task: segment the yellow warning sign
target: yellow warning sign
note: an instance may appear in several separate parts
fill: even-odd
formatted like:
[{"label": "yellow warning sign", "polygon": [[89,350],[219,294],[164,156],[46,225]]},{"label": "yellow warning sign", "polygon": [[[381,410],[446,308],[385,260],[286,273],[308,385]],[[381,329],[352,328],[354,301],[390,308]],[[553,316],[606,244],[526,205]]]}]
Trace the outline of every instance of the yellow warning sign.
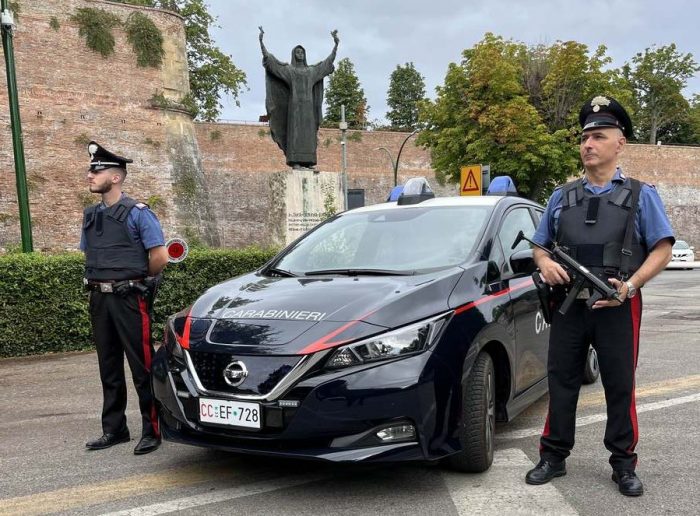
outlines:
[{"label": "yellow warning sign", "polygon": [[482,191],[482,169],[481,165],[470,165],[461,168],[460,191],[460,195],[464,196],[467,195],[481,195]]}]

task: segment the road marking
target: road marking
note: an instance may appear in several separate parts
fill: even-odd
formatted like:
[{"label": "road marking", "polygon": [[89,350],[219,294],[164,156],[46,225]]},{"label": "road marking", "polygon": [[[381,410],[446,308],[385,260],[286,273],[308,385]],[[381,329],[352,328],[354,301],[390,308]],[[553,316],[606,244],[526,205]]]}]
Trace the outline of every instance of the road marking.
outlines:
[{"label": "road marking", "polygon": [[239,498],[287,488],[309,483],[329,478],[328,475],[315,474],[317,475],[304,475],[296,477],[284,477],[267,481],[257,482],[241,486],[203,494],[185,497],[170,501],[111,513],[107,513],[102,516],[152,516],[184,510],[206,505],[228,501]]},{"label": "road marking", "polygon": [[449,472],[441,473],[459,515],[562,515],[574,515],[578,514],[552,483],[536,486],[527,485],[524,480],[525,472],[534,465],[521,449],[508,449],[495,452],[493,466],[486,472],[479,474],[469,474]]},{"label": "road marking", "polygon": [[229,464],[219,464],[217,465],[200,465],[165,471],[161,473],[139,475],[87,485],[82,485],[19,497],[4,499],[0,499],[0,515],[18,514],[25,515],[45,514],[47,506],[51,508],[51,512],[58,512],[142,495],[158,491],[209,482],[213,479],[232,478],[243,475],[242,471],[232,471]]},{"label": "road marking", "polygon": [[[700,393],[696,393],[688,396],[661,401],[648,403],[637,406],[637,414],[650,411],[658,410],[674,406],[700,401]],[[524,438],[541,435],[542,431],[542,427],[533,428],[501,433],[496,435],[496,440],[501,441]],[[607,417],[606,413],[601,413],[577,418],[576,422],[576,427],[584,426],[600,422],[606,421]]]},{"label": "road marking", "polygon": [[[693,375],[689,376],[655,382],[636,387],[636,397],[638,401],[641,398],[662,395],[683,390],[700,388],[700,375]],[[581,396],[579,400],[578,407],[579,408],[601,405],[605,403],[604,393],[600,385],[600,391]]]}]

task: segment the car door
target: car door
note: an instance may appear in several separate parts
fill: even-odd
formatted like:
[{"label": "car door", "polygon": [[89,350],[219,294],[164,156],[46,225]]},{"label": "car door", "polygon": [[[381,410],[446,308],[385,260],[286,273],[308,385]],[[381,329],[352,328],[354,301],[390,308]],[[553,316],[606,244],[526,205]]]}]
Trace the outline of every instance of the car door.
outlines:
[{"label": "car door", "polygon": [[[514,378],[516,395],[524,391],[546,376],[547,351],[549,335],[549,328],[542,318],[538,296],[530,276],[535,264],[523,259],[523,256],[531,256],[530,244],[523,239],[514,249],[512,246],[521,230],[529,239],[533,236],[536,228],[534,214],[528,205],[516,205],[505,213],[498,232],[498,238],[505,258],[501,273],[502,280],[509,291],[515,334],[513,354],[514,358]],[[524,263],[532,266],[526,270],[520,269]],[[515,262],[514,258],[520,258],[521,262]]]}]

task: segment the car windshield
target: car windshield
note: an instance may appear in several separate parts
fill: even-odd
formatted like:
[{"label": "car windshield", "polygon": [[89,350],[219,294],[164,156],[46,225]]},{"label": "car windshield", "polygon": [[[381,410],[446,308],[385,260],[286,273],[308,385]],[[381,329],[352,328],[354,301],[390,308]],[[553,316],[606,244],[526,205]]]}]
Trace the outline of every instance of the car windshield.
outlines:
[{"label": "car windshield", "polygon": [[679,240],[674,243],[673,248],[678,250],[681,249],[689,249],[689,246],[686,241]]},{"label": "car windshield", "polygon": [[443,207],[415,207],[353,213],[349,212],[323,225],[304,238],[290,251],[274,264],[275,269],[285,270],[299,275],[329,271],[351,274],[373,273],[392,274],[408,273],[457,265],[466,261],[492,208],[485,206],[447,206]]}]

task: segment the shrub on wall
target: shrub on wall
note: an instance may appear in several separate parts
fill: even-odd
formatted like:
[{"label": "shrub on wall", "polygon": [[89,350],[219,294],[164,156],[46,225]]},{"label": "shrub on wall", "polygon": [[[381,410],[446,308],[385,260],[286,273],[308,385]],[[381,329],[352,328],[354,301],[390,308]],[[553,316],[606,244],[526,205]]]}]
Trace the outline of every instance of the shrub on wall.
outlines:
[{"label": "shrub on wall", "polygon": [[128,40],[134,49],[137,55],[137,65],[143,67],[159,67],[162,63],[165,52],[163,46],[163,37],[161,32],[152,20],[141,12],[133,12],[127,19],[125,25]]},{"label": "shrub on wall", "polygon": [[[88,349],[93,346],[88,311],[88,294],[83,291],[82,282],[85,261],[82,253],[68,253],[57,255],[46,255],[38,253],[0,255],[0,357],[5,357]],[[250,248],[242,250],[192,250],[184,262],[169,265],[164,272],[164,281],[155,302],[154,338],[160,341],[165,317],[188,306],[206,289],[215,284],[257,268],[274,255],[274,250]]]},{"label": "shrub on wall", "polygon": [[89,8],[78,8],[76,12],[71,19],[77,23],[79,27],[79,35],[85,38],[88,47],[106,57],[114,53],[115,40],[111,30],[122,22],[119,17],[103,9]]}]

